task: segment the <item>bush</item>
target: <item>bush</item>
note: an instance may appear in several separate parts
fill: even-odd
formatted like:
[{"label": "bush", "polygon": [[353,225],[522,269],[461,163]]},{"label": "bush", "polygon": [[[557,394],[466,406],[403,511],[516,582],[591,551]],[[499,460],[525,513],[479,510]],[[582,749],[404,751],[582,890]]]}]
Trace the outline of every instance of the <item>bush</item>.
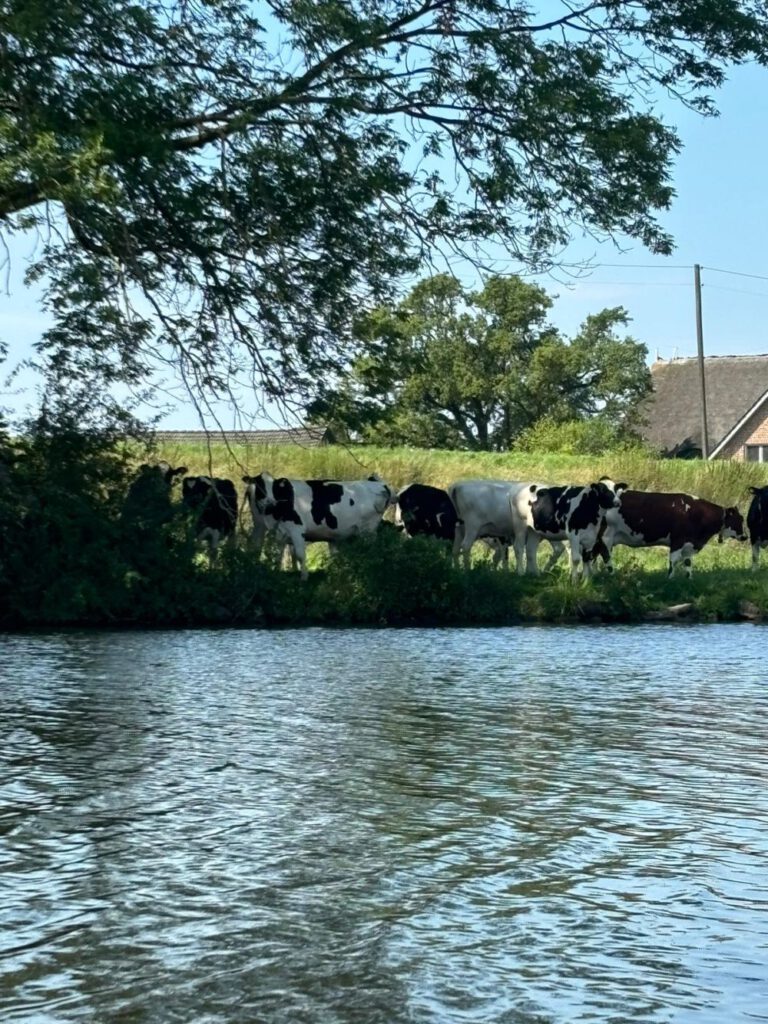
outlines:
[{"label": "bush", "polygon": [[515,449],[524,452],[558,453],[572,455],[600,455],[629,451],[644,451],[647,455],[652,454],[639,438],[606,421],[598,418],[557,422],[544,417],[523,433],[516,441]]}]

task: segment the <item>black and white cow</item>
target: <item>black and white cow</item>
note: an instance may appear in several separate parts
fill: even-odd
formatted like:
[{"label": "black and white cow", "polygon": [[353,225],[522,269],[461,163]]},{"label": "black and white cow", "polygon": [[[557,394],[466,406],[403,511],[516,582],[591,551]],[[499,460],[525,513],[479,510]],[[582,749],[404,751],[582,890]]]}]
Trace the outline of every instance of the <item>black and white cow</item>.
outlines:
[{"label": "black and white cow", "polygon": [[[528,505],[527,500],[528,488],[541,485],[499,480],[469,480],[453,483],[447,492],[457,512],[457,523],[453,551],[455,561],[463,556],[465,567],[469,566],[471,548],[476,540],[494,543],[502,547],[502,555],[493,557],[495,565],[502,559],[506,565],[509,544],[513,546],[517,572],[520,576],[525,570],[524,558],[529,529],[527,521]],[[556,540],[552,544],[553,552],[544,570],[547,571],[556,563],[565,548]],[[528,560],[528,572],[536,572],[536,549],[533,550],[533,561]],[[517,498],[525,492],[526,500],[522,505]]]},{"label": "black and white cow", "polygon": [[585,577],[590,574],[592,554],[604,518],[609,509],[619,508],[627,484],[615,483],[607,477],[585,486],[544,487],[533,484],[516,495],[517,510],[526,520],[530,530],[526,540],[526,555],[529,565],[536,566],[536,552],[541,539],[567,542],[570,559],[572,579],[576,579],[580,569]]},{"label": "black and white cow", "polygon": [[746,540],[743,517],[736,507],[726,507],[683,493],[669,493],[626,490],[621,494],[621,506],[607,511],[592,555],[604,558],[608,571],[612,571],[611,552],[617,544],[636,547],[666,546],[670,550],[668,575],[672,576],[677,564],[682,562],[688,577],[692,576],[692,556],[699,551],[717,534],[719,542],[729,538]]},{"label": "black and white cow", "polygon": [[422,535],[453,542],[457,519],[456,511],[447,492],[439,488],[414,482],[398,492],[395,522],[403,527],[408,536],[412,537]]},{"label": "black and white cow", "polygon": [[752,551],[752,570],[757,571],[759,564],[759,554],[762,547],[768,546],[768,486],[760,488],[753,487],[749,488],[753,496],[747,515],[747,524]]},{"label": "black and white cow", "polygon": [[[452,543],[454,542],[458,517],[447,491],[430,485],[415,483],[408,485],[398,493],[395,522],[409,537],[420,536],[429,536]],[[508,553],[511,540],[505,537],[481,537],[482,542],[493,552],[493,566],[508,565]]]},{"label": "black and white cow", "polygon": [[204,476],[190,476],[183,479],[182,486],[182,497],[183,505],[194,514],[196,536],[199,541],[208,542],[211,556],[215,554],[221,540],[234,537],[238,511],[238,500],[235,485],[231,480]]},{"label": "black and white cow", "polygon": [[396,491],[376,476],[354,481],[276,479],[266,472],[254,477],[243,477],[254,524],[254,543],[260,551],[266,531],[274,530],[279,542],[290,544],[301,571],[302,579],[307,579],[306,543],[325,541],[332,545],[359,535],[375,533],[387,507],[396,500]]}]

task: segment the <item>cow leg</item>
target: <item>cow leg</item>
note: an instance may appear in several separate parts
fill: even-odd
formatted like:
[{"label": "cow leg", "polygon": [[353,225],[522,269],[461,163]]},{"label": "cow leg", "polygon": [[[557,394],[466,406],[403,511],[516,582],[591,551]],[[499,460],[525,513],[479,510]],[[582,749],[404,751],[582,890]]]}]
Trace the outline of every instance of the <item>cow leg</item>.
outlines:
[{"label": "cow leg", "polygon": [[306,542],[304,534],[299,526],[292,531],[290,536],[294,567],[298,564],[300,571],[302,581],[308,580],[308,571],[306,561]]},{"label": "cow leg", "polygon": [[295,572],[297,569],[297,563],[296,554],[291,540],[287,537],[283,536],[280,540],[282,544],[279,551],[278,560],[278,566],[281,570],[286,568]]},{"label": "cow leg", "polygon": [[668,577],[671,578],[674,574],[675,569],[678,564],[682,563],[685,569],[687,578],[692,576],[691,559],[692,549],[690,545],[682,544],[678,549],[671,548],[670,553]]},{"label": "cow leg", "polygon": [[470,565],[470,557],[471,549],[477,538],[478,531],[477,528],[467,528],[466,524],[463,524],[463,539],[460,545],[460,549],[465,569],[469,569]]},{"label": "cow leg", "polygon": [[599,529],[596,542],[592,550],[592,558],[596,568],[597,557],[602,558],[605,571],[610,574],[614,573],[615,568],[612,562],[612,551],[614,544],[614,533],[610,525],[606,525],[602,533]]},{"label": "cow leg", "polygon": [[254,523],[250,539],[250,543],[252,548],[258,559],[262,553],[267,530],[266,524],[263,520],[257,523]]},{"label": "cow leg", "polygon": [[464,538],[465,529],[463,521],[458,520],[455,527],[454,538],[452,553],[452,557],[455,564],[458,565],[461,550]]},{"label": "cow leg", "polygon": [[516,574],[521,577],[525,572],[526,537],[525,532],[519,532],[515,534],[513,541],[513,546],[515,561]]},{"label": "cow leg", "polygon": [[493,568],[496,569],[500,567],[507,571],[509,562],[509,545],[505,542],[503,538],[496,538],[496,543],[493,550]]},{"label": "cow leg", "polygon": [[587,549],[582,546],[582,574],[583,578],[589,578],[592,576],[595,559],[594,549]]},{"label": "cow leg", "polygon": [[752,554],[751,567],[752,571],[757,571],[759,567],[760,543],[752,543],[751,548]]},{"label": "cow leg", "polygon": [[526,570],[527,574],[535,576],[539,574],[537,559],[538,548],[542,538],[532,530],[528,529],[525,539],[526,563]]},{"label": "cow leg", "polygon": [[564,544],[559,541],[550,541],[551,547],[551,553],[544,567],[544,572],[549,573],[558,561],[566,549]]},{"label": "cow leg", "polygon": [[683,563],[685,570],[686,576],[689,580],[692,576],[692,557],[697,549],[690,543],[684,546],[682,550],[683,558]]},{"label": "cow leg", "polygon": [[221,537],[220,530],[213,528],[211,528],[208,533],[209,551],[209,557],[212,564],[215,561]]},{"label": "cow leg", "polygon": [[579,576],[579,570],[584,568],[581,544],[580,539],[575,535],[570,535],[569,540],[570,568],[571,580],[576,581]]},{"label": "cow leg", "polygon": [[509,553],[510,545],[506,540],[502,539],[501,542],[501,550],[500,559],[503,570],[508,572],[509,566]]},{"label": "cow leg", "polygon": [[612,560],[612,549],[606,545],[604,541],[598,543],[602,545],[596,551],[596,557],[598,553],[602,557],[605,569],[607,573],[612,574],[615,570]]}]

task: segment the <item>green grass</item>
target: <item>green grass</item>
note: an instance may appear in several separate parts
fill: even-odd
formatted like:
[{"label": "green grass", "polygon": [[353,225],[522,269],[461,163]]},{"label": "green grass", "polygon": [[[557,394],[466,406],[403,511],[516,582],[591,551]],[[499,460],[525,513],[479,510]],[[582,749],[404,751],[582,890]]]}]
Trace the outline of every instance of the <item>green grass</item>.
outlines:
[{"label": "green grass", "polygon": [[516,480],[534,480],[554,484],[586,483],[605,475],[628,482],[631,488],[664,491],[682,491],[727,505],[736,504],[746,508],[749,486],[768,485],[768,466],[720,461],[650,459],[633,450],[619,451],[613,455],[584,457],[549,453],[477,453],[406,448],[346,447],[338,445],[307,449],[296,446],[229,446],[213,440],[209,447],[203,444],[165,444],[158,451],[159,456],[177,465],[186,464],[192,473],[205,473],[232,479],[239,485],[241,476],[266,470],[276,476],[306,478],[358,479],[375,472],[397,488],[414,481],[444,487],[457,479],[486,477]]}]

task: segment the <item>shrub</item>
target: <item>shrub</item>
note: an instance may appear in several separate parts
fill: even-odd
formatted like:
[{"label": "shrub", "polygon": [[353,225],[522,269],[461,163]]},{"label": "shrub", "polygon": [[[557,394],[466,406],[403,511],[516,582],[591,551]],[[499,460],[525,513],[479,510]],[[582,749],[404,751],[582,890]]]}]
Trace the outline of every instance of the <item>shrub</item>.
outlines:
[{"label": "shrub", "polygon": [[640,439],[603,419],[598,417],[590,419],[558,422],[544,417],[523,433],[516,442],[514,449],[525,452],[558,453],[572,455],[601,455],[631,450],[649,451]]}]

